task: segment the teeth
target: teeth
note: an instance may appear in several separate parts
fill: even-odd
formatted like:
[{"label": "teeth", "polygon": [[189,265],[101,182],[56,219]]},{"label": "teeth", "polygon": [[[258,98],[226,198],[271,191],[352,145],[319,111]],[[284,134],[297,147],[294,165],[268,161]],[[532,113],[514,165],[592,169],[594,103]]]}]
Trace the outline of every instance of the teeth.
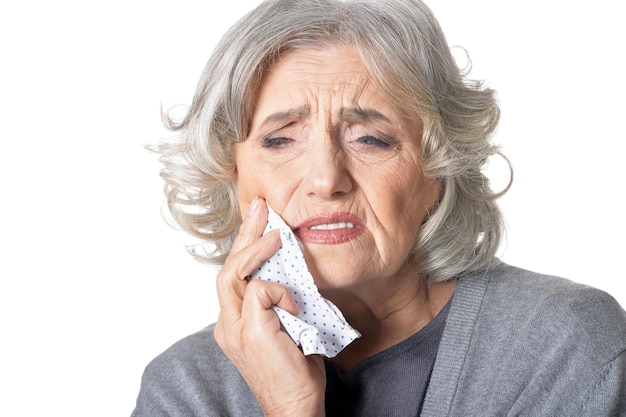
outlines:
[{"label": "teeth", "polygon": [[312,226],[309,228],[312,230],[332,230],[344,228],[353,228],[355,227],[353,223],[347,222],[338,222],[340,223],[324,224]]}]

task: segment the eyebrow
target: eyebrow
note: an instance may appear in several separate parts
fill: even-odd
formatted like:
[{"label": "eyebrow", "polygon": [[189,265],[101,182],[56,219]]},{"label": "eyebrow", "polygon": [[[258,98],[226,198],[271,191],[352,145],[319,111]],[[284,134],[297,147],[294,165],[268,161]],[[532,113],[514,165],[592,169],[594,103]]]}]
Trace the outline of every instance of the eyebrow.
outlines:
[{"label": "eyebrow", "polygon": [[[353,107],[349,108],[342,108],[339,113],[340,120],[361,121],[366,121],[377,120],[391,123],[391,120],[383,114],[373,109],[366,109],[358,107]],[[278,123],[307,118],[311,112],[309,105],[297,108],[273,113],[266,117],[261,125],[265,125],[269,123]]]},{"label": "eyebrow", "polygon": [[342,120],[351,120],[366,121],[377,120],[386,122],[391,124],[391,120],[388,117],[381,113],[375,110],[371,109],[365,109],[357,107],[352,108],[342,108],[340,112],[340,116]]},{"label": "eyebrow", "polygon": [[261,125],[264,125],[270,123],[282,122],[306,118],[310,115],[310,108],[311,107],[307,106],[302,107],[274,113],[265,118]]}]

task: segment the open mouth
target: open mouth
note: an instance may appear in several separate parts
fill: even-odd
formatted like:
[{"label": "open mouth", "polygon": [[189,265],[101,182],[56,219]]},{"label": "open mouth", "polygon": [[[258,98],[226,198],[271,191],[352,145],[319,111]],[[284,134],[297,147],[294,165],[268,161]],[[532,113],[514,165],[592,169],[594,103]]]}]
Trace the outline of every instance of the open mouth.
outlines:
[{"label": "open mouth", "polygon": [[296,235],[302,242],[320,244],[340,244],[351,240],[355,238],[366,230],[364,223],[359,217],[351,213],[345,212],[337,212],[337,213],[317,215],[307,219],[298,226],[294,231]]},{"label": "open mouth", "polygon": [[356,227],[354,224],[350,222],[338,222],[340,223],[325,224],[315,225],[308,228],[311,230],[334,230],[346,228],[352,229]]}]

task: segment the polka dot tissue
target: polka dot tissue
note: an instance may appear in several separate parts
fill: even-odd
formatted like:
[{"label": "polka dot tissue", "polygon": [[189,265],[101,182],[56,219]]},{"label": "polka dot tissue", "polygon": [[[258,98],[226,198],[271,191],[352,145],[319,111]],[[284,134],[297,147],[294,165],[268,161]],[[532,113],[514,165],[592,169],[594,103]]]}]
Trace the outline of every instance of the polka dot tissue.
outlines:
[{"label": "polka dot tissue", "polygon": [[285,331],[289,334],[296,344],[300,346],[305,355],[318,354],[331,358],[335,356],[356,338],[360,337],[360,333],[349,325],[340,311],[332,302],[323,298],[317,288],[305,262],[300,245],[292,231],[279,215],[268,207],[269,214],[268,221],[264,234],[274,229],[279,229],[282,243],[278,252],[260,266],[252,275],[252,279],[259,279],[282,284],[290,290],[299,310],[297,317],[277,307],[273,307],[277,314]]}]

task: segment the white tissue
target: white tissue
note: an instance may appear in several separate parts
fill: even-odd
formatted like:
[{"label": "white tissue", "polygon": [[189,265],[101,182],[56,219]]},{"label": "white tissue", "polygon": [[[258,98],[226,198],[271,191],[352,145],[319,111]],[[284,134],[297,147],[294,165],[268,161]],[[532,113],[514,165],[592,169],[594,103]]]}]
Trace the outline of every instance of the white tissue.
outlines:
[{"label": "white tissue", "polygon": [[277,283],[286,286],[290,291],[299,309],[298,315],[295,316],[277,307],[274,308],[285,330],[302,350],[305,355],[318,354],[333,358],[349,344],[361,335],[347,323],[343,315],[335,305],[321,296],[306,265],[300,245],[292,231],[279,215],[268,206],[269,215],[264,234],[274,229],[279,229],[282,243],[278,252],[260,266],[256,272],[252,274],[252,279],[260,279]]}]

